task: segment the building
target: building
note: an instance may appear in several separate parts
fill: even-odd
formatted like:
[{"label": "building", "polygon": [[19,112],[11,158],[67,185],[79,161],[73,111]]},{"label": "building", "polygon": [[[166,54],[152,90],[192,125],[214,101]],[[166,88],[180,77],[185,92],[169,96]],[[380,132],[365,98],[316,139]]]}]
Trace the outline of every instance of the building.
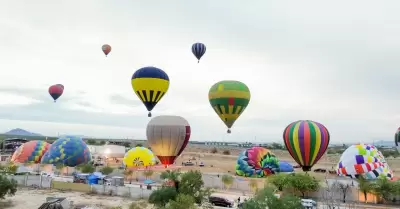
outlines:
[{"label": "building", "polygon": [[13,153],[17,149],[23,144],[29,141],[27,139],[19,138],[7,138],[9,139],[4,139],[2,143],[0,148],[1,150],[1,152],[8,153]]}]

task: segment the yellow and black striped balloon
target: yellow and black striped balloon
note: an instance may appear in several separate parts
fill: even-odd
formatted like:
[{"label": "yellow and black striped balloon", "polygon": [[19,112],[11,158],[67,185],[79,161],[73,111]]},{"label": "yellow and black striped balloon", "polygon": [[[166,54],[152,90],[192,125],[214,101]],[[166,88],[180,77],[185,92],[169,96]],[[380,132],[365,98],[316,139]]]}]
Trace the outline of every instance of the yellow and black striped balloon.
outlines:
[{"label": "yellow and black striped balloon", "polygon": [[162,70],[158,68],[154,67],[145,67],[141,68],[134,73],[131,80],[132,87],[134,91],[139,98],[143,103],[149,112],[148,116],[151,117],[151,112],[152,110],[165,94],[168,90],[169,86],[169,78],[167,74]]}]

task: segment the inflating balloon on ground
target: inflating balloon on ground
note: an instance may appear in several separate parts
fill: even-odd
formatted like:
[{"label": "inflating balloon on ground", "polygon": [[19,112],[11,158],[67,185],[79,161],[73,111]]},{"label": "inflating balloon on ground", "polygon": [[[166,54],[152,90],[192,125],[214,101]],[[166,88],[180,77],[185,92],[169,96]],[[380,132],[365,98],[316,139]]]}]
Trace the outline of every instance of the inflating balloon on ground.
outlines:
[{"label": "inflating balloon on ground", "polygon": [[11,162],[16,163],[34,163],[36,164],[41,162],[42,156],[46,153],[50,146],[50,144],[44,141],[34,140],[35,141],[30,141],[23,144],[13,153],[11,160]]},{"label": "inflating balloon on ground", "polygon": [[41,163],[44,164],[54,164],[52,165],[62,164],[66,166],[73,167],[82,164],[88,163],[91,159],[91,154],[88,147],[84,141],[80,137],[74,136],[63,136],[58,139],[52,144],[47,152],[43,157]]},{"label": "inflating balloon on ground", "polygon": [[236,174],[240,176],[253,177],[263,177],[280,172],[279,161],[277,157],[271,152],[267,149],[262,147],[253,147],[240,153],[238,157],[237,162],[235,169],[236,169]]},{"label": "inflating balloon on ground", "polygon": [[144,147],[136,147],[131,149],[124,155],[123,161],[124,165],[128,168],[137,167],[142,167],[151,166],[155,164],[155,157],[152,151]]},{"label": "inflating balloon on ground", "polygon": [[379,177],[385,177],[390,180],[394,177],[393,172],[390,168],[381,152],[373,145],[363,144],[357,144],[349,147],[344,151],[338,163],[337,168],[337,174],[340,176],[345,176],[353,178],[357,178],[361,176],[369,180],[375,179]]}]

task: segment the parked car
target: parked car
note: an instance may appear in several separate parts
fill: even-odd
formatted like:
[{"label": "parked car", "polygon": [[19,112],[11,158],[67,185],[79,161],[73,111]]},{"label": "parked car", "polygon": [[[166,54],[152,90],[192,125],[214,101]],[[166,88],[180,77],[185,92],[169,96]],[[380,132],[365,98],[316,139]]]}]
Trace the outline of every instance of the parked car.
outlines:
[{"label": "parked car", "polygon": [[194,164],[194,163],[189,161],[187,162],[183,162],[183,165],[186,166],[193,166]]},{"label": "parked car", "polygon": [[219,206],[232,208],[234,206],[234,202],[231,201],[225,198],[221,197],[214,196],[210,196],[209,199],[209,201],[212,205]]},{"label": "parked car", "polygon": [[311,199],[301,199],[301,203],[304,208],[309,209],[315,209],[317,208],[317,204],[316,201],[315,201]]},{"label": "parked car", "polygon": [[204,167],[205,166],[203,162],[200,162],[199,166],[202,167]]}]

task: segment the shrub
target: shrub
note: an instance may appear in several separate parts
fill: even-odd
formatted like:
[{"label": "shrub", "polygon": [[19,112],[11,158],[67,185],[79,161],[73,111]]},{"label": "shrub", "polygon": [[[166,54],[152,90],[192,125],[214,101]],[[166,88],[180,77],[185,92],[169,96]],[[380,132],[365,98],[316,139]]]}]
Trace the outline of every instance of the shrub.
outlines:
[{"label": "shrub", "polygon": [[223,153],[225,155],[230,155],[231,154],[229,150],[224,150]]}]

